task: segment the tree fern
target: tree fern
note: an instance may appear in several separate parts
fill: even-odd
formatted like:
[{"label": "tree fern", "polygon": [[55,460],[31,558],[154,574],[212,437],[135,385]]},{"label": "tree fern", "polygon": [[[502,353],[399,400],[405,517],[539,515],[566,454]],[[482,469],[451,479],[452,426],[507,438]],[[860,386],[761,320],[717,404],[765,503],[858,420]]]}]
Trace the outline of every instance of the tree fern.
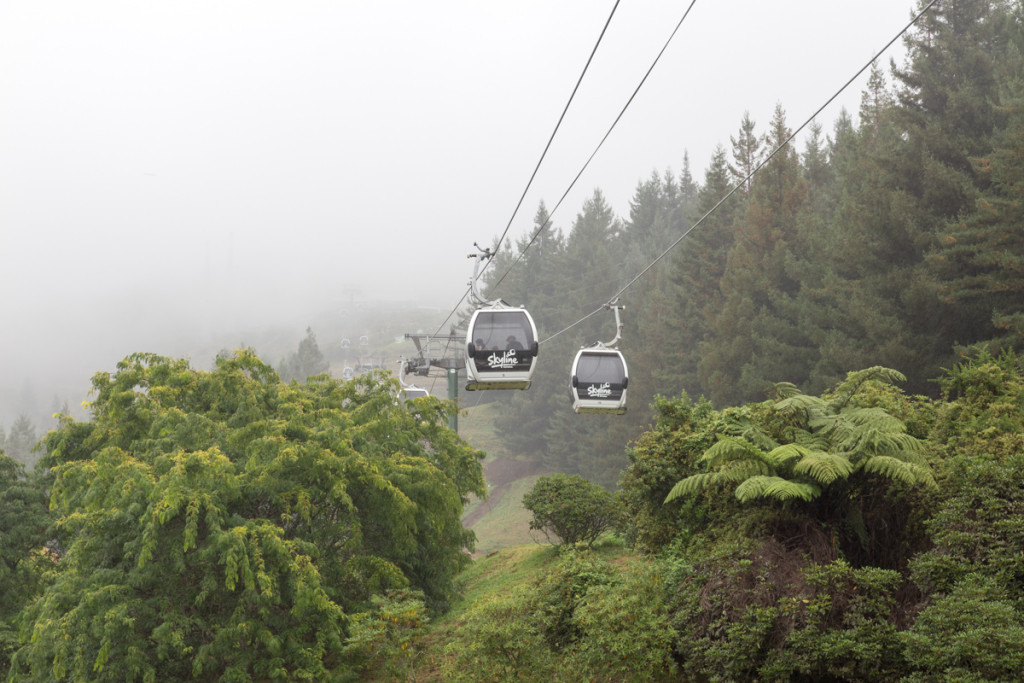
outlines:
[{"label": "tree fern", "polygon": [[746,415],[734,417],[715,443],[698,460],[709,467],[709,472],[688,477],[677,483],[665,501],[694,493],[713,483],[734,484],[736,497],[742,501],[760,498],[782,501],[798,500],[811,501],[836,484],[847,479],[860,470],[910,485],[935,486],[931,472],[919,457],[924,445],[907,431],[903,422],[880,407],[862,407],[853,402],[856,393],[870,381],[892,382],[905,379],[900,373],[880,366],[849,374],[828,399],[802,394],[792,383],[775,384],[778,399],[771,408],[788,417],[784,432],[788,442],[779,444],[765,430]]},{"label": "tree fern", "polygon": [[763,476],[759,475],[745,480],[735,489],[735,496],[742,502],[747,502],[754,499],[761,498],[771,499],[783,502],[794,500],[810,501],[819,496],[821,492],[820,488],[813,484],[793,481],[775,476]]},{"label": "tree fern", "polygon": [[774,474],[775,470],[767,463],[760,459],[756,460],[736,461],[725,464],[716,471],[716,478],[715,483],[736,483],[750,477],[762,475],[769,475]]},{"label": "tree fern", "polygon": [[798,461],[807,456],[812,450],[804,445],[796,443],[780,445],[765,455],[768,461],[776,466],[784,467],[795,461]]}]

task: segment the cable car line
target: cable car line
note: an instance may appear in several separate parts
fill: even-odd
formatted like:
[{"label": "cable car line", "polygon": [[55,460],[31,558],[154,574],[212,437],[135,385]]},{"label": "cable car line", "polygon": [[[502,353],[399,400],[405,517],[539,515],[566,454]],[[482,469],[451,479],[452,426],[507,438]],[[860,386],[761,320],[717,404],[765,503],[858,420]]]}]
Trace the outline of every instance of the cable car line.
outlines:
[{"label": "cable car line", "polygon": [[[768,155],[709,210],[688,228],[661,253],[619,290],[613,298],[613,302],[633,285],[637,282],[656,265],[687,236],[697,228],[740,188],[748,184],[753,177],[813,121],[843,92],[886,51],[912,27],[919,21],[921,17],[933,7],[940,0],[933,0],[921,9],[908,23],[850,78],[807,119]],[[495,288],[505,279],[513,267],[519,263],[526,252],[535,242],[542,231],[552,224],[551,217],[559,207],[610,134],[611,131],[622,117],[625,111],[632,102],[640,88],[644,83],[672,39],[688,15],[696,0],[693,0],[655,60],[626,104],[607,132],[572,182],[544,223],[533,235],[527,244],[509,268],[495,284]],[[585,321],[608,306],[604,305],[543,340],[537,340],[535,327],[532,331],[533,335],[532,349],[525,354],[531,356],[528,370],[532,373],[534,365],[532,361],[535,357],[539,346],[551,340]],[[486,380],[477,375],[476,386],[466,388],[528,388],[530,381],[528,376],[524,376],[524,381],[517,382],[518,386],[486,386]],[[467,342],[467,371],[471,363],[475,362],[479,365],[474,347],[475,337],[468,337]],[[458,306],[472,293],[475,286],[477,273],[474,273],[474,279],[469,290],[462,296],[456,307],[452,310],[438,329],[444,326],[458,310]],[[532,320],[524,309],[519,309],[525,314],[525,318],[520,329],[526,330],[527,321],[532,326]],[[499,239],[495,249],[499,246],[506,236],[513,220],[511,220]],[[576,373],[577,369],[574,363],[573,374],[573,381],[577,380]],[[488,266],[493,252],[487,251]],[[537,171],[535,167],[534,173],[529,182],[532,183]],[[622,373],[625,381],[625,369],[623,361]],[[474,320],[481,309],[477,309],[473,316]],[[515,212],[520,208],[523,198],[521,198]],[[471,329],[474,321],[472,318],[469,325]],[[624,381],[621,388],[625,389]],[[495,330],[501,326],[497,325]]]},{"label": "cable car line", "polygon": [[551,218],[563,202],[604,144],[629,107],[632,103],[686,19],[697,0],[692,0],[688,7],[634,90],[594,150],[590,155],[549,214],[548,219],[536,232],[508,269],[493,286],[497,287],[520,261],[525,253],[533,244],[542,231],[551,223]]},{"label": "cable car line", "polygon": [[[533,172],[530,175],[523,190],[518,202],[513,210],[510,218],[495,247],[495,251],[501,248],[503,242],[504,242],[509,230],[525,199],[531,185],[534,184],[534,180],[537,176],[537,172],[541,169],[541,165],[548,154],[548,150],[550,150],[552,141],[554,141],[556,133],[561,126],[566,114],[569,110],[569,106],[580,88],[580,85],[587,74],[588,69],[590,69],[590,63],[594,60],[594,56],[597,52],[597,49],[604,37],[604,35],[611,23],[611,17],[615,15],[615,11],[618,7],[621,0],[615,0],[615,4],[612,6],[607,19],[605,19],[604,25],[590,54],[577,82],[573,88],[571,93],[562,110],[562,114],[558,118],[558,123],[555,124],[555,129],[551,131],[551,135],[548,139],[548,143],[544,147],[544,152],[541,153],[541,158],[538,160]],[[436,335],[452,317],[466,299],[471,290],[467,289],[449,314],[443,320],[434,333]]]},{"label": "cable car line", "polygon": [[[899,39],[933,6],[941,0],[933,0],[876,53],[822,105],[764,159],[744,178],[735,185],[717,203],[686,230],[667,248],[617,292],[613,298],[617,298],[649,271],[682,241],[687,236],[698,227],[740,188],[746,185],[751,179],[758,172],[782,150],[818,116],[827,107],[859,77],[886,51]],[[600,308],[541,341],[541,345],[580,324],[600,311]]]},{"label": "cable car line", "polygon": [[[642,87],[697,1],[692,0],[690,4],[643,77],[599,143],[565,191],[549,215],[549,220],[535,232],[526,246],[509,268],[493,286],[496,288],[519,262],[526,250],[532,246],[540,234],[550,223],[550,218],[560,206],[616,126]],[[563,120],[587,71],[619,4],[617,0],[609,16],[562,113],[505,229],[499,238],[494,251],[499,249],[507,234],[515,218]],[[470,293],[468,288],[453,309],[438,327],[438,332],[454,315]]]},{"label": "cable car line", "polygon": [[619,4],[620,0],[616,0],[608,17],[565,106],[534,169],[505,229],[501,235],[495,247],[495,252],[499,249],[507,234],[522,204],[561,125],[603,38]]}]

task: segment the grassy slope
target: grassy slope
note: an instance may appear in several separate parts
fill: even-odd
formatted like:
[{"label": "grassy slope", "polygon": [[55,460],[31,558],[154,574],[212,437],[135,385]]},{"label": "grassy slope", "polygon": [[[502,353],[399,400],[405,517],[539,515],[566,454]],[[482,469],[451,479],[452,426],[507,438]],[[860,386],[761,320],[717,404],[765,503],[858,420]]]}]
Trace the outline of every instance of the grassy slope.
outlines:
[{"label": "grassy slope", "polygon": [[[523,508],[520,502],[523,496],[534,484],[537,474],[507,481],[503,479],[488,480],[489,498],[484,501],[474,501],[466,509],[465,516],[474,520],[470,526],[477,535],[476,555],[482,555],[507,546],[532,543],[534,539],[529,530],[530,513]],[[500,408],[499,404],[491,403],[476,406],[465,411],[460,415],[459,432],[468,443],[486,453],[485,470],[495,472],[501,469],[499,460],[515,460],[514,455],[509,452],[494,430]]]},{"label": "grassy slope", "polygon": [[[428,682],[445,680],[443,669],[449,657],[446,648],[472,636],[461,631],[464,624],[463,615],[479,600],[506,593],[515,586],[533,584],[558,559],[555,546],[532,544],[504,548],[476,559],[457,579],[461,595],[450,611],[429,625],[427,635],[415,645],[416,652],[410,680]],[[603,560],[617,564],[635,560],[633,554],[620,543],[599,541],[594,549]]]}]

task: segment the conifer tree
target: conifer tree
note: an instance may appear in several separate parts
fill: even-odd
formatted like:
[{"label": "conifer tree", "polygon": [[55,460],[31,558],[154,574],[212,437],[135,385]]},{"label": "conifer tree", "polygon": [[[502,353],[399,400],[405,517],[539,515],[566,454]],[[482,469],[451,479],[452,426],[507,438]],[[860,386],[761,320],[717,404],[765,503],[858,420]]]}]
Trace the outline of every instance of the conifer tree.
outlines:
[{"label": "conifer tree", "polygon": [[297,351],[289,356],[282,364],[280,371],[281,378],[287,381],[293,380],[304,381],[310,377],[328,372],[330,368],[330,364],[324,357],[317,342],[316,337],[312,329],[307,326],[305,338],[300,341]]},{"label": "conifer tree", "polygon": [[985,0],[963,0],[953,3],[939,3],[923,16],[918,28],[908,39],[908,67],[894,71],[899,87],[898,123],[903,137],[897,154],[891,156],[893,189],[914,201],[902,255],[908,262],[923,265],[912,274],[915,281],[905,284],[905,319],[916,336],[922,361],[934,370],[950,361],[954,344],[966,342],[973,334],[976,321],[958,311],[943,298],[923,263],[927,252],[937,245],[948,223],[971,211],[989,179],[980,173],[973,160],[987,156],[993,148],[993,137],[1005,124],[1005,111],[1000,105],[999,67],[1006,55],[1005,17],[1008,3]]},{"label": "conifer tree", "polygon": [[743,200],[737,193],[722,203],[733,187],[724,147],[718,146],[705,173],[704,181],[696,193],[696,205],[690,214],[704,220],[685,237],[668,257],[664,275],[658,274],[657,291],[665,293],[652,301],[652,306],[657,306],[657,316],[648,316],[653,323],[645,328],[644,339],[657,341],[647,345],[649,355],[641,360],[651,369],[652,378],[665,393],[682,388],[695,396],[709,391],[698,377],[699,346],[710,334],[709,323],[721,304],[720,281],[725,270],[726,258],[733,241],[733,222]]},{"label": "conifer tree", "polygon": [[978,172],[985,181],[986,188],[979,197],[975,211],[951,222],[929,262],[939,279],[943,299],[956,311],[961,324],[959,334],[955,341],[964,346],[987,342],[1016,349],[1024,348],[1024,208],[1021,201],[1024,189],[1024,96],[1016,114],[1004,133],[999,137],[996,149],[989,158],[977,160]]},{"label": "conifer tree", "polygon": [[728,166],[734,181],[743,182],[742,191],[749,192],[751,187],[751,181],[747,180],[763,159],[763,143],[760,137],[755,133],[756,123],[750,116],[749,112],[744,112],[737,136],[731,138],[733,163]]},{"label": "conifer tree", "polygon": [[19,415],[12,424],[10,430],[5,439],[4,448],[9,456],[13,458],[30,470],[38,459],[38,455],[32,452],[38,444],[40,439],[35,426],[26,415]]},{"label": "conifer tree", "polygon": [[795,302],[801,285],[789,268],[796,239],[796,218],[807,196],[797,153],[785,142],[790,135],[782,108],[778,105],[766,139],[767,145],[777,153],[754,178],[743,220],[737,226],[735,238],[721,282],[724,304],[715,314],[711,327],[714,341],[704,343],[701,348],[701,372],[709,387],[711,400],[720,406],[760,398],[776,378],[787,377],[803,382],[816,353],[809,341],[801,334]]}]

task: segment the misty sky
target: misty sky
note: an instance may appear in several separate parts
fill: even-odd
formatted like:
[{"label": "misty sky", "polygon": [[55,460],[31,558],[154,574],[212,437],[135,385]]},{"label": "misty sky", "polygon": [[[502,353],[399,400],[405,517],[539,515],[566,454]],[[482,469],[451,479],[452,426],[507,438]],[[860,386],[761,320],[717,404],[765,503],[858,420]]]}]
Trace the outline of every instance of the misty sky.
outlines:
[{"label": "misty sky", "polygon": [[[352,298],[406,300],[451,309],[466,289],[473,241],[487,244],[504,230],[612,7],[613,0],[421,1],[3,0],[0,11],[0,392],[12,392],[38,365],[83,360],[85,378],[135,350],[163,352],[162,339],[257,321],[294,323],[300,335],[306,314]],[[685,151],[699,182],[714,148],[734,135],[746,110],[763,133],[778,102],[795,129],[909,22],[913,0],[700,0],[614,132],[553,219],[566,232],[585,198],[599,187],[623,218],[637,183],[655,170],[679,172]],[[623,0],[509,235],[517,238],[529,231],[540,199],[552,209],[628,99],[690,2]],[[843,105],[855,116],[865,76],[820,117],[827,133]],[[899,43],[882,60],[903,59]]]}]

